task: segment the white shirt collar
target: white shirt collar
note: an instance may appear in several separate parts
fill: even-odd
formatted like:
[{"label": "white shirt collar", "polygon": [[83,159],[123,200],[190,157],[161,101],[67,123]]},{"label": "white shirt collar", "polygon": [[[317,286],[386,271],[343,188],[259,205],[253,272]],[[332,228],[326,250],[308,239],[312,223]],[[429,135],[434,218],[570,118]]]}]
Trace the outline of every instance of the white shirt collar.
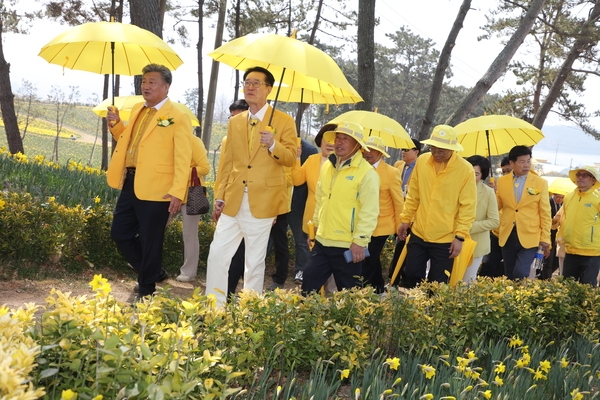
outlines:
[{"label": "white shirt collar", "polygon": [[248,113],[248,121],[249,121],[253,118],[257,118],[258,120],[262,122],[264,119],[266,113],[269,106],[268,103],[264,103],[266,104],[255,114],[252,114],[249,110]]},{"label": "white shirt collar", "polygon": [[145,107],[154,108],[158,111],[166,102],[168,99],[168,97],[165,98],[165,99],[154,106],[153,107],[149,107],[147,103],[148,102],[144,102],[144,105]]}]

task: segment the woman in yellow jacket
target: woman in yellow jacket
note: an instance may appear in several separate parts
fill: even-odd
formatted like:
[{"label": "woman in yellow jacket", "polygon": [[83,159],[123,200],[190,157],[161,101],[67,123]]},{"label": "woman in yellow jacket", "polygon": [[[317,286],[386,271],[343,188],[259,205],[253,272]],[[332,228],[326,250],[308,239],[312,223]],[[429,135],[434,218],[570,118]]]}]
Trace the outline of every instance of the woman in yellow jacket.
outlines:
[{"label": "woman in yellow jacket", "polygon": [[[176,280],[183,282],[190,282],[194,280],[197,274],[199,254],[198,226],[201,215],[187,215],[186,208],[186,204],[182,204],[181,211],[183,227],[184,255],[184,264],[181,266],[180,273]],[[195,167],[201,183],[204,187],[204,176],[208,174],[210,166],[205,147],[199,137],[193,135],[192,144],[192,158],[190,168],[188,187],[191,186],[191,170]],[[187,199],[188,193],[186,192],[183,203],[187,203]]]}]

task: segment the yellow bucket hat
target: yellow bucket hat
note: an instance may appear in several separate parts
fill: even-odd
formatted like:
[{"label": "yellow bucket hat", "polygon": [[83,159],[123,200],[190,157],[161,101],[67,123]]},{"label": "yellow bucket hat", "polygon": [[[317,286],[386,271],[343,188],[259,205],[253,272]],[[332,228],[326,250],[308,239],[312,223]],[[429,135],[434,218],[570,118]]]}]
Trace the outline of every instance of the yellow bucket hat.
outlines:
[{"label": "yellow bucket hat", "polygon": [[390,156],[386,151],[387,149],[382,138],[380,137],[375,136],[371,136],[366,139],[365,143],[367,147],[376,150],[380,152],[387,158],[391,157]]},{"label": "yellow bucket hat", "polygon": [[356,123],[352,122],[343,122],[338,124],[337,128],[333,131],[324,132],[323,139],[330,143],[334,143],[335,139],[337,133],[341,133],[349,136],[356,140],[359,144],[365,151],[369,151],[369,148],[365,144],[363,140],[364,136],[364,131],[362,126]]},{"label": "yellow bucket hat", "polygon": [[457,134],[456,130],[450,126],[446,125],[437,125],[433,130],[429,139],[422,141],[421,143],[430,145],[438,148],[456,151],[463,151],[462,145],[458,143]]},{"label": "yellow bucket hat", "polygon": [[599,172],[595,167],[591,166],[583,166],[570,170],[569,172],[569,176],[572,182],[576,184],[577,184],[577,180],[576,176],[577,172],[582,171],[587,172],[593,176],[596,182],[594,183],[593,187],[596,188],[600,187]]}]

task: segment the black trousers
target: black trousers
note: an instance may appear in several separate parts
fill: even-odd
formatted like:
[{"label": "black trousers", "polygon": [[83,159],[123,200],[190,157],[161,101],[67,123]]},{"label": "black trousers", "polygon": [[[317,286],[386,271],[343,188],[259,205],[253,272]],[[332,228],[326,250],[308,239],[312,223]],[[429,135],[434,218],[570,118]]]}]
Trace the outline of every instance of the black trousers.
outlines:
[{"label": "black trousers", "polygon": [[370,255],[363,262],[361,275],[363,279],[363,284],[372,286],[375,289],[376,293],[383,293],[384,289],[384,281],[382,273],[382,266],[380,256],[383,249],[389,236],[385,235],[386,236],[372,236],[368,248]]},{"label": "black trousers", "polygon": [[499,244],[499,240],[497,236],[490,232],[490,241],[491,249],[490,253],[484,256],[482,261],[482,265],[480,270],[477,276],[482,276],[494,278],[495,277],[500,277],[504,275],[504,264],[502,261],[503,258],[502,253],[502,249]]},{"label": "black trousers", "polygon": [[144,201],[137,198],[134,192],[134,185],[135,175],[128,172],[114,212],[111,230],[111,237],[129,264],[138,272],[139,294],[143,296],[154,293],[155,285],[161,274],[164,236],[165,228],[169,215],[169,202],[149,201]]},{"label": "black trousers", "polygon": [[290,258],[287,233],[288,227],[288,213],[277,215],[275,224],[272,226],[270,234],[270,245],[271,243],[275,253],[276,272],[272,276],[273,281],[279,284],[283,284],[287,278]]},{"label": "black trousers", "polygon": [[[407,245],[407,254],[405,262],[402,268],[402,278],[399,286],[409,288],[413,288],[427,277],[429,281],[448,283],[450,274],[452,270],[454,259],[449,257],[450,243],[436,243],[426,242],[417,236],[413,232]],[[426,268],[428,259],[430,263],[429,275],[426,275]]]},{"label": "black trousers", "polygon": [[600,256],[585,256],[570,254],[566,253],[563,266],[563,276],[566,278],[571,277],[583,284],[589,284],[593,286],[598,286],[598,275],[600,272]]},{"label": "black trousers", "polygon": [[310,255],[308,263],[303,274],[302,292],[305,294],[310,292],[319,290],[325,283],[329,277],[333,274],[338,290],[348,289],[354,287],[360,286],[359,280],[362,267],[362,262],[358,263],[346,263],[343,253],[349,248],[328,247],[324,246],[316,240],[314,247]]}]

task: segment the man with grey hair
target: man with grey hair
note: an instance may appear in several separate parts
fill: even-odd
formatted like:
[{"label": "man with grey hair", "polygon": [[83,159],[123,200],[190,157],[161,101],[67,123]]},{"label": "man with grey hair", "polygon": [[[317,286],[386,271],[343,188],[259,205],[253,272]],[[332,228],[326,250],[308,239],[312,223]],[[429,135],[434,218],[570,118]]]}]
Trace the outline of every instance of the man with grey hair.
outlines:
[{"label": "man with grey hair", "polygon": [[111,132],[117,144],[107,171],[107,181],[110,187],[122,190],[115,209],[111,231],[111,236],[129,264],[138,272],[138,298],[154,294],[156,282],[167,279],[168,275],[162,268],[162,253],[165,228],[169,215],[179,211],[187,193],[192,147],[192,129],[190,117],[173,106],[168,97],[168,92],[172,79],[171,73],[164,65],[150,64],[144,67],[141,88],[144,102],[136,104],[132,109],[129,123],[125,126],[119,116],[119,112],[113,105],[108,108],[107,119]]}]

